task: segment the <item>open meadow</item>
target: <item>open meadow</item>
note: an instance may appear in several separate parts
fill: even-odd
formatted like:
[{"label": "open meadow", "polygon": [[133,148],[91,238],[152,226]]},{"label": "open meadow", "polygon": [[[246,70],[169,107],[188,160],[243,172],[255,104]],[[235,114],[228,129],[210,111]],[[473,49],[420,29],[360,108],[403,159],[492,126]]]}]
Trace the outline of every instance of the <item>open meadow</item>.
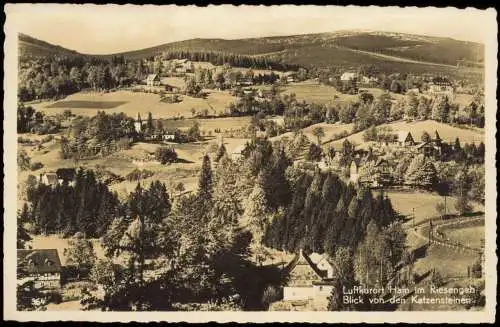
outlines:
[{"label": "open meadow", "polygon": [[147,117],[148,112],[151,112],[154,118],[192,117],[192,108],[198,112],[207,109],[210,115],[217,115],[222,112],[228,107],[230,103],[236,101],[236,97],[232,96],[229,92],[223,91],[210,90],[206,98],[195,98],[181,94],[182,101],[177,103],[169,103],[161,102],[159,94],[139,92],[134,92],[127,90],[118,90],[118,91],[106,93],[96,92],[79,92],[71,95],[62,100],[29,103],[36,109],[44,112],[49,115],[60,113],[67,109],[71,110],[74,115],[94,116],[98,110],[105,110],[107,114],[123,112],[129,116],[136,117],[138,113],[143,117]]},{"label": "open meadow", "polygon": [[[413,213],[415,214],[415,225],[427,219],[436,217],[439,215],[435,208],[438,203],[444,203],[444,197],[441,196],[435,193],[431,193],[422,191],[413,191],[409,192],[403,191],[394,191],[390,190],[385,192],[385,193],[389,198],[394,209],[402,215],[409,217],[412,217]],[[447,204],[447,213],[452,214],[456,214],[455,204],[458,200],[454,197],[448,196],[446,200]],[[480,204],[476,203],[472,203],[473,207],[473,211],[483,211],[484,207]],[[413,224],[413,220],[408,222],[408,224]]]},{"label": "open meadow", "polygon": [[[351,133],[353,126],[353,124],[343,124],[339,123],[333,124],[323,123],[319,123],[307,127],[301,130],[308,139],[312,142],[317,143],[317,137],[313,135],[313,130],[318,127],[320,127],[323,129],[325,136],[321,139],[322,144],[332,142],[332,139],[334,136],[344,132]],[[293,132],[287,132],[275,137],[271,138],[272,142],[274,140],[280,139],[284,137],[293,137]]]},{"label": "open meadow", "polygon": [[[402,131],[407,131],[411,133],[415,141],[419,143],[424,130],[433,136],[435,131],[438,132],[443,142],[454,144],[453,143],[457,137],[460,139],[461,144],[468,143],[475,143],[477,146],[480,142],[484,142],[484,130],[477,128],[460,128],[452,126],[432,120],[407,122],[403,120],[378,126],[381,127],[390,127],[393,132]],[[332,142],[332,146],[337,149],[341,148],[343,140],[347,139],[357,145],[362,146],[366,144],[363,138],[364,131],[350,135],[346,138]]]},{"label": "open meadow", "polygon": [[[294,93],[298,101],[305,101],[309,103],[327,104],[331,104],[335,101],[345,102],[343,103],[358,101],[359,99],[359,94],[344,94],[338,91],[332,86],[319,84],[318,82],[308,80],[301,82],[288,84],[282,87],[282,95]],[[370,93],[376,98],[385,92],[383,90],[376,88],[359,88]],[[390,92],[392,98],[396,100],[404,96],[403,95]]]},{"label": "open meadow", "polygon": [[457,242],[463,245],[473,248],[480,248],[485,237],[484,225],[484,221],[478,221],[475,225],[471,226],[461,226],[457,228],[442,228],[441,230],[445,236],[449,239]]},{"label": "open meadow", "polygon": [[196,118],[190,119],[173,119],[163,120],[163,126],[167,129],[175,129],[186,130],[190,128],[193,124],[195,120],[200,124],[200,130],[203,132],[214,132],[215,129],[219,129],[223,132],[247,127],[251,120],[251,116],[245,116],[243,117],[228,117],[220,118],[200,119]]}]

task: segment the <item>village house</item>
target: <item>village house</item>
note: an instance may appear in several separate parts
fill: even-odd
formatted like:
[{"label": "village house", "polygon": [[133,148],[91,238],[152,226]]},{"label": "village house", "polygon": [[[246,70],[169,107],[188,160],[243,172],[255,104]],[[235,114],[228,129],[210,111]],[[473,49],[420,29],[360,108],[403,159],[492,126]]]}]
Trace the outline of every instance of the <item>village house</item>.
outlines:
[{"label": "village house", "polygon": [[354,157],[350,165],[350,181],[356,184],[357,182],[358,184],[359,176],[359,172],[361,163],[361,159],[358,157]]},{"label": "village house", "polygon": [[351,82],[357,80],[357,74],[354,72],[345,72],[341,75],[340,80],[340,81],[344,83]]},{"label": "village house", "polygon": [[296,78],[295,73],[289,72],[290,73],[286,73],[282,75],[283,78],[286,83],[292,83],[296,81]]},{"label": "village house", "polygon": [[58,185],[74,186],[75,184],[76,170],[73,168],[60,168],[53,172],[48,172],[40,174],[38,182],[42,184],[54,187]]},{"label": "village house", "polygon": [[192,72],[192,68],[191,70],[192,65],[191,61],[190,61],[187,59],[174,59],[173,58],[172,63],[174,67],[174,72],[177,73],[185,73]]},{"label": "village house", "polygon": [[158,74],[149,74],[146,79],[146,84],[149,86],[160,86],[161,84],[161,80]]},{"label": "village house", "polygon": [[348,92],[354,94],[358,93],[359,89],[357,83],[358,85],[358,77],[357,73],[353,72],[345,72],[341,75],[340,80],[340,82],[342,86],[345,90],[348,90]]},{"label": "village house", "polygon": [[373,76],[361,76],[359,80],[361,86],[369,88],[370,87],[376,87],[378,83],[378,78],[377,78]]},{"label": "village house", "polygon": [[254,90],[252,89],[243,89],[243,94],[246,95],[252,95],[254,92]]},{"label": "village house", "polygon": [[29,281],[33,281],[35,289],[44,290],[59,289],[61,286],[61,264],[57,249],[40,249],[28,250],[20,249],[17,250],[18,274],[23,275],[22,279],[18,280],[18,283],[23,284]]},{"label": "village house", "polygon": [[413,137],[411,133],[407,131],[398,131],[396,134],[397,138],[396,136],[395,142],[401,146],[408,147],[416,145]]},{"label": "village house", "polygon": [[[359,183],[366,187],[373,188],[382,187],[390,185],[392,181],[392,177],[389,163],[384,158],[380,158],[376,159],[371,159],[370,162],[362,166],[361,169],[362,172],[358,178]],[[367,171],[363,171],[363,169],[368,169]]]},{"label": "village house", "polygon": [[164,87],[165,91],[171,93],[180,93],[180,89],[179,87],[167,84],[165,84]]},{"label": "village house", "polygon": [[435,131],[434,136],[434,138],[430,139],[432,140],[427,142],[423,142],[416,146],[415,149],[420,153],[427,157],[440,158],[442,154],[442,141],[437,131]]},{"label": "village house", "polygon": [[167,134],[163,134],[163,141],[173,141],[175,138],[175,134],[173,133],[165,133]]},{"label": "village house", "polygon": [[241,77],[236,83],[236,85],[243,86],[250,86],[254,85],[253,80],[251,77]]},{"label": "village house", "polygon": [[140,113],[138,113],[137,118],[134,122],[134,126],[135,130],[137,133],[141,133],[143,130],[143,125],[144,123],[141,118]]},{"label": "village house", "polygon": [[236,161],[242,158],[243,156],[243,151],[244,151],[246,147],[244,145],[240,145],[231,151],[231,159],[234,161]]},{"label": "village house", "polygon": [[59,185],[75,186],[76,173],[76,170],[73,168],[60,168],[56,170],[56,173],[58,180]]},{"label": "village house", "polygon": [[284,270],[284,274],[288,277],[283,289],[283,300],[287,301],[306,300],[326,300],[331,294],[333,288],[332,281],[334,270],[326,255],[322,255],[315,253],[308,255],[301,249],[299,252]]},{"label": "village house", "polygon": [[428,88],[427,92],[432,95],[446,95],[450,97],[453,97],[454,93],[454,89],[453,85],[448,79],[444,78],[436,77],[428,84]]},{"label": "village house", "polygon": [[39,183],[42,184],[50,186],[55,186],[58,184],[58,180],[57,175],[55,172],[46,172],[48,173],[40,174],[39,179]]}]

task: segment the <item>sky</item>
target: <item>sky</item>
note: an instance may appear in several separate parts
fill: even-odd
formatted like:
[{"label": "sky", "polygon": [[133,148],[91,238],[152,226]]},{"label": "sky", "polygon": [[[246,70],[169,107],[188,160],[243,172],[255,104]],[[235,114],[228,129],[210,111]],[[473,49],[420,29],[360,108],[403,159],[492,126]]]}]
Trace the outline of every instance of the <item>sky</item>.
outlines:
[{"label": "sky", "polygon": [[492,27],[486,23],[484,10],[470,9],[438,8],[361,7],[349,6],[345,7],[327,6],[218,6],[199,7],[191,6],[74,5],[70,4],[7,4],[5,8],[6,14],[6,30],[24,33],[47,42],[59,45],[82,53],[95,54],[108,54],[140,49],[165,43],[195,38],[216,38],[231,39],[329,32],[351,29],[396,32],[447,37],[456,39],[483,43],[485,36]]}]

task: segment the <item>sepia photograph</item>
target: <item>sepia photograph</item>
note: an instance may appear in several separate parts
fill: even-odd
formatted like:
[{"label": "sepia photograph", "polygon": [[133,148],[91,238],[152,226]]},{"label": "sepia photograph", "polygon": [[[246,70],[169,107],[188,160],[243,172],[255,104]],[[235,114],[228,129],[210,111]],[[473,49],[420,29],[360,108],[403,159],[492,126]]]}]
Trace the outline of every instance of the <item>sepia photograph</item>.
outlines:
[{"label": "sepia photograph", "polygon": [[288,321],[373,321],[419,321],[448,315],[485,322],[494,320],[496,301],[496,175],[495,164],[497,39],[496,10],[481,9],[329,6],[169,6],[37,4],[8,4],[4,8],[6,15],[5,32],[4,175],[4,254],[5,314],[15,320],[139,320],[131,312],[141,313],[140,320],[213,321]]}]

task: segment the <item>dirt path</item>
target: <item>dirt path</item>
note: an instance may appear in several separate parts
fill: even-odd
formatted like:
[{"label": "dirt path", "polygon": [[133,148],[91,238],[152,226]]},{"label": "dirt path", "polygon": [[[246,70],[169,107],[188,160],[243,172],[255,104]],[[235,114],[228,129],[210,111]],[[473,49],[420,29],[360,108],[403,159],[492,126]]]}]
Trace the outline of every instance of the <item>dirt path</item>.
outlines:
[{"label": "dirt path", "polygon": [[404,62],[408,63],[421,64],[436,66],[452,68],[456,68],[457,67],[453,65],[434,63],[433,62],[419,61],[410,59],[399,57],[383,54],[372,52],[366,51],[347,48],[343,48],[358,53],[370,55],[384,59],[392,61]]}]

